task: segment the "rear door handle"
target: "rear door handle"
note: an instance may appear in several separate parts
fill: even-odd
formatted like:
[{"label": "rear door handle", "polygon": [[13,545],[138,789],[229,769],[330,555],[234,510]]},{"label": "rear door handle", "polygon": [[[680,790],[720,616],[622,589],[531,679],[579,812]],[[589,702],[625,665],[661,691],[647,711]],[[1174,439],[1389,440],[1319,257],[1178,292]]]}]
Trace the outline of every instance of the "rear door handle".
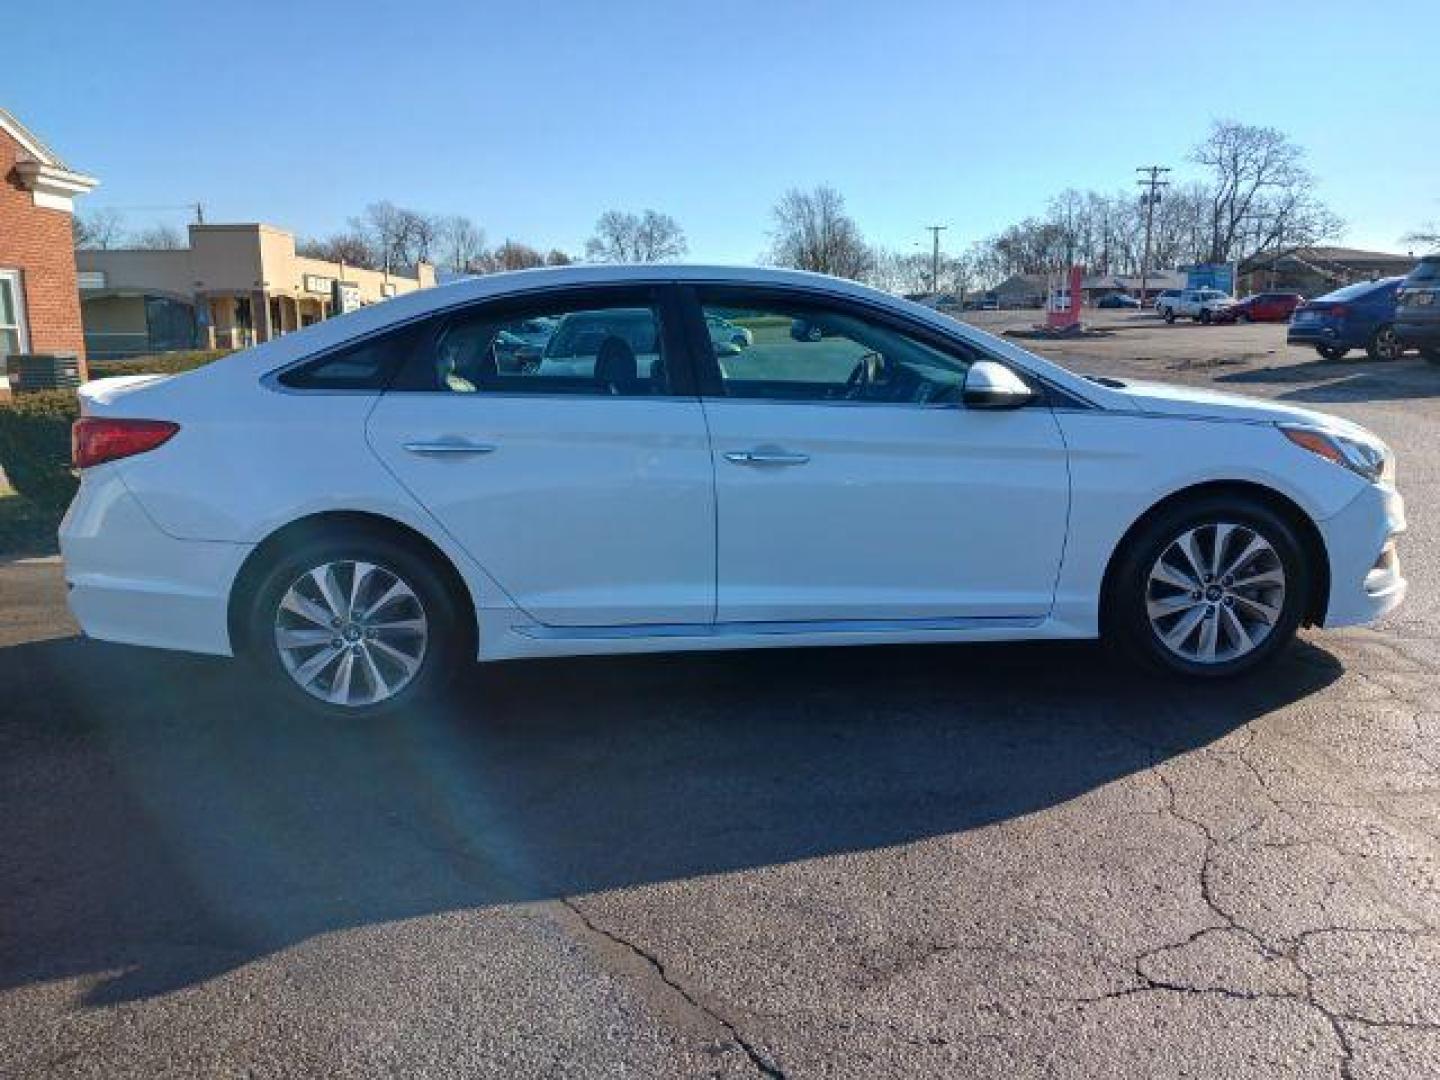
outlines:
[{"label": "rear door handle", "polygon": [[429,456],[460,455],[475,455],[492,453],[497,449],[496,445],[459,441],[411,441],[403,444],[403,449],[414,454]]},{"label": "rear door handle", "polygon": [[777,451],[758,451],[743,451],[727,452],[724,456],[730,462],[743,465],[761,465],[794,466],[806,464],[810,461],[810,456],[802,453],[792,453]]}]

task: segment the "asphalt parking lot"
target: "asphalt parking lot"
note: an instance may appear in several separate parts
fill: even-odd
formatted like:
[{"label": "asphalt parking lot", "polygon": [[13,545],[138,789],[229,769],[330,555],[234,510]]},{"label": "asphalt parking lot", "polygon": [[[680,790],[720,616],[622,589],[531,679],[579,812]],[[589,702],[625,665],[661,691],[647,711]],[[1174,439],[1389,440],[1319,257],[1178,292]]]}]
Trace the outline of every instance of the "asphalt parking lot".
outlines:
[{"label": "asphalt parking lot", "polygon": [[[1440,1077],[1440,473],[1435,446],[1440,370],[1418,361],[1324,363],[1283,345],[1283,326],[1169,327],[1122,313],[1099,321],[1113,334],[1038,347],[1080,370],[1197,383],[1328,409],[1367,424],[1397,448],[1412,528],[1400,552],[1413,595],[1378,628],[1309,633],[1276,665],[1241,683],[1199,688],[1138,680],[1091,645],[820,650],[515,663],[469,674],[452,704],[386,727],[321,724],[270,707],[233,664],[78,641],[54,559],[0,563],[0,1076],[503,1076]],[[1001,329],[1017,317],[987,313],[976,318]]]}]

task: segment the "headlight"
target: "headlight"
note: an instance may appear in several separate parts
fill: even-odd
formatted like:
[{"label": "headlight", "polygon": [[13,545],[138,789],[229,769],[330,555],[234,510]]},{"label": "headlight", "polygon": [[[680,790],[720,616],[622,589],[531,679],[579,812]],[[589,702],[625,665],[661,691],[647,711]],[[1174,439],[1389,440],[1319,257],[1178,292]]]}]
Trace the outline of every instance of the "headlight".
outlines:
[{"label": "headlight", "polygon": [[1347,468],[1372,482],[1381,483],[1393,483],[1395,472],[1395,459],[1385,445],[1377,440],[1361,439],[1318,428],[1295,425],[1280,425],[1280,430],[1291,442],[1336,464]]}]

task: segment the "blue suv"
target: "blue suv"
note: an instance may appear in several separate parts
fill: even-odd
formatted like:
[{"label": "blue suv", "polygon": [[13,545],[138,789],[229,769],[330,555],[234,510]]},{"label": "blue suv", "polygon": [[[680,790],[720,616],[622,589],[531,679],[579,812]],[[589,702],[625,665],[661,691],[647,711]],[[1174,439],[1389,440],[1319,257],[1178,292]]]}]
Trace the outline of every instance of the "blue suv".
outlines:
[{"label": "blue suv", "polygon": [[1396,336],[1395,321],[1397,291],[1404,279],[1399,276],[1347,286],[1305,303],[1295,310],[1287,334],[1288,344],[1313,346],[1322,357],[1329,360],[1340,360],[1352,349],[1364,348],[1372,360],[1393,360],[1399,358],[1404,347]]},{"label": "blue suv", "polygon": [[1395,320],[1396,333],[1402,346],[1418,348],[1424,358],[1432,363],[1440,364],[1440,255],[1424,256],[1405,279],[1399,292]]}]

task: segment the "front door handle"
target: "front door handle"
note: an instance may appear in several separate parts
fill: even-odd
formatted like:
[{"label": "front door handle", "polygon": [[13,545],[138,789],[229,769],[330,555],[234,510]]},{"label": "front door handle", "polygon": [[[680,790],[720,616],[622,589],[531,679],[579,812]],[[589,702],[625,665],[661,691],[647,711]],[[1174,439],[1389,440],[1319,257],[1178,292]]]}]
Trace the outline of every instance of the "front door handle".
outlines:
[{"label": "front door handle", "polygon": [[728,452],[723,456],[730,462],[743,465],[762,465],[793,466],[806,464],[811,460],[808,454],[777,451],[756,450]]},{"label": "front door handle", "polygon": [[475,455],[492,453],[497,449],[496,445],[459,441],[411,441],[403,444],[403,449],[409,452],[425,456],[462,455]]}]

